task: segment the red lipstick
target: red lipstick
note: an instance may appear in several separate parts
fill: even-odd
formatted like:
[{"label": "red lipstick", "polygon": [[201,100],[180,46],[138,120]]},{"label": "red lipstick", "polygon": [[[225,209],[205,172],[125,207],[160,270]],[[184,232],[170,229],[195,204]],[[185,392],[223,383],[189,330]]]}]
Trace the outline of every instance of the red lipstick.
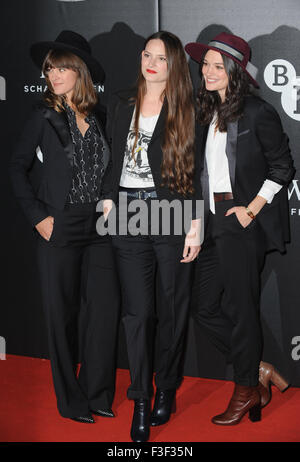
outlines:
[{"label": "red lipstick", "polygon": [[147,72],[152,74],[156,74],[157,72],[153,70],[149,69],[146,69]]}]

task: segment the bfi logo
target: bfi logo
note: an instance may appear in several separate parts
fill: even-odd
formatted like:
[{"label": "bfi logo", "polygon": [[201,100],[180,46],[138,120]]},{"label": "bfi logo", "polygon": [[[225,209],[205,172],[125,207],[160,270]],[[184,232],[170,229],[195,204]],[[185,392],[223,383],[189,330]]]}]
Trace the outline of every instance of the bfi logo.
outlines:
[{"label": "bfi logo", "polygon": [[5,99],[6,101],[6,81],[4,77],[2,76],[0,76],[0,100],[4,101]]},{"label": "bfi logo", "polygon": [[296,120],[300,121],[300,76],[297,76],[294,66],[289,62],[283,59],[277,59],[270,62],[266,67],[264,73],[264,79],[267,86],[273,91],[281,93],[281,103],[284,110],[288,116]]}]

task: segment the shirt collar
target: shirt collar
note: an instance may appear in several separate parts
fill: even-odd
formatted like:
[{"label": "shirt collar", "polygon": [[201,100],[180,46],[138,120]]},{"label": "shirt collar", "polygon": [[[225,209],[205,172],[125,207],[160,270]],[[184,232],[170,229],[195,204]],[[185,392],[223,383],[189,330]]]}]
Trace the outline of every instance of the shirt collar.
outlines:
[{"label": "shirt collar", "polygon": [[[76,118],[76,115],[74,110],[64,101],[63,100],[63,104],[66,111],[68,115],[72,118]],[[85,120],[88,124],[89,123],[93,121],[93,117],[92,114],[88,114],[85,118]]]}]

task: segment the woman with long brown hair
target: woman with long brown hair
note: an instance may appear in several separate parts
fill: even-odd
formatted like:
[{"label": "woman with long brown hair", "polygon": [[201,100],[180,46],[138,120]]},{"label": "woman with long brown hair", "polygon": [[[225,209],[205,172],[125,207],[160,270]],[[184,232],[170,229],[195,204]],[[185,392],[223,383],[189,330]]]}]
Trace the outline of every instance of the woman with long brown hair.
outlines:
[{"label": "woman with long brown hair", "polygon": [[[62,31],[54,42],[38,42],[31,47],[31,57],[45,75],[48,88],[41,103],[34,110],[13,153],[11,169],[14,191],[37,237],[38,268],[40,273],[43,303],[46,319],[51,364],[58,409],[62,416],[83,423],[94,423],[93,414],[114,417],[111,407],[114,395],[115,365],[115,343],[118,320],[119,296],[112,249],[109,237],[99,236],[96,231],[96,204],[100,199],[103,175],[108,164],[110,154],[101,123],[103,116],[98,109],[98,99],[92,81],[101,82],[104,77],[104,70],[91,54],[90,46],[84,37],[72,31]],[[81,369],[77,376],[78,348],[81,344]],[[78,337],[79,318],[81,323]]]},{"label": "woman with long brown hair", "polygon": [[[104,196],[117,204],[118,228],[113,239],[122,291],[123,315],[131,377],[131,384],[128,390],[128,398],[135,401],[131,435],[133,441],[147,441],[149,437],[149,425],[161,425],[168,421],[175,404],[175,393],[182,379],[181,366],[191,284],[191,261],[195,259],[201,247],[196,227],[186,236],[182,226],[188,202],[192,206],[187,229],[197,224],[195,203],[197,198],[201,198],[200,184],[195,185],[194,179],[197,168],[194,156],[194,109],[192,85],[184,51],[180,40],[170,32],[161,31],[148,38],[141,56],[141,63],[137,86],[133,91],[121,92],[113,96],[108,111],[107,136],[111,141],[112,161],[104,179]],[[155,381],[157,388],[154,407],[150,418],[150,404],[153,391],[153,346],[156,322],[158,339],[157,363]],[[160,300],[155,314],[155,283],[156,267],[158,272],[159,292]],[[159,203],[162,207],[160,221],[154,213],[154,205]],[[139,214],[139,221],[133,214],[134,206],[145,212]],[[108,223],[115,214],[113,209],[108,216]],[[108,200],[104,205],[107,214],[110,205]],[[128,224],[127,231],[123,232],[124,221]],[[175,216],[179,210],[182,214],[177,221]],[[123,218],[128,211],[127,221]]]}]

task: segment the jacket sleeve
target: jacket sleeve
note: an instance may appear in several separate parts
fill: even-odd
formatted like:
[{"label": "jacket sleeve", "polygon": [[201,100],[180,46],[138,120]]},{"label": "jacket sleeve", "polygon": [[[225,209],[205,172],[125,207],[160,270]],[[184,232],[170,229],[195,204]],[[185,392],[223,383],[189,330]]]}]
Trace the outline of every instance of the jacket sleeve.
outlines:
[{"label": "jacket sleeve", "polygon": [[196,122],[195,131],[195,146],[194,150],[195,154],[194,160],[195,158],[194,182],[194,191],[192,219],[200,218],[203,214],[203,202],[202,203],[199,201],[203,201],[201,182],[201,174],[203,142],[203,129]]},{"label": "jacket sleeve", "polygon": [[112,188],[113,170],[112,151],[113,147],[112,144],[113,134],[113,130],[115,119],[117,113],[117,109],[119,102],[119,98],[114,94],[109,102],[107,110],[106,129],[106,133],[107,139],[111,154],[110,159],[103,177],[102,182],[102,190],[101,199],[112,199]]},{"label": "jacket sleeve", "polygon": [[277,111],[268,103],[264,102],[259,109],[256,121],[256,134],[262,146],[263,152],[268,164],[268,168],[267,179],[271,180],[281,185],[287,185],[292,179],[295,172],[292,158],[290,152],[287,135],[283,131],[282,125]]},{"label": "jacket sleeve", "polygon": [[36,109],[28,120],[18,141],[13,151],[10,166],[10,172],[13,191],[25,214],[33,227],[49,215],[44,204],[37,199],[29,177],[29,173],[35,159],[37,146],[39,145],[43,128],[43,118],[40,112]]},{"label": "jacket sleeve", "polygon": [[112,197],[112,160],[110,156],[110,159],[105,171],[102,181],[101,198],[102,200],[107,199],[111,199]]}]

